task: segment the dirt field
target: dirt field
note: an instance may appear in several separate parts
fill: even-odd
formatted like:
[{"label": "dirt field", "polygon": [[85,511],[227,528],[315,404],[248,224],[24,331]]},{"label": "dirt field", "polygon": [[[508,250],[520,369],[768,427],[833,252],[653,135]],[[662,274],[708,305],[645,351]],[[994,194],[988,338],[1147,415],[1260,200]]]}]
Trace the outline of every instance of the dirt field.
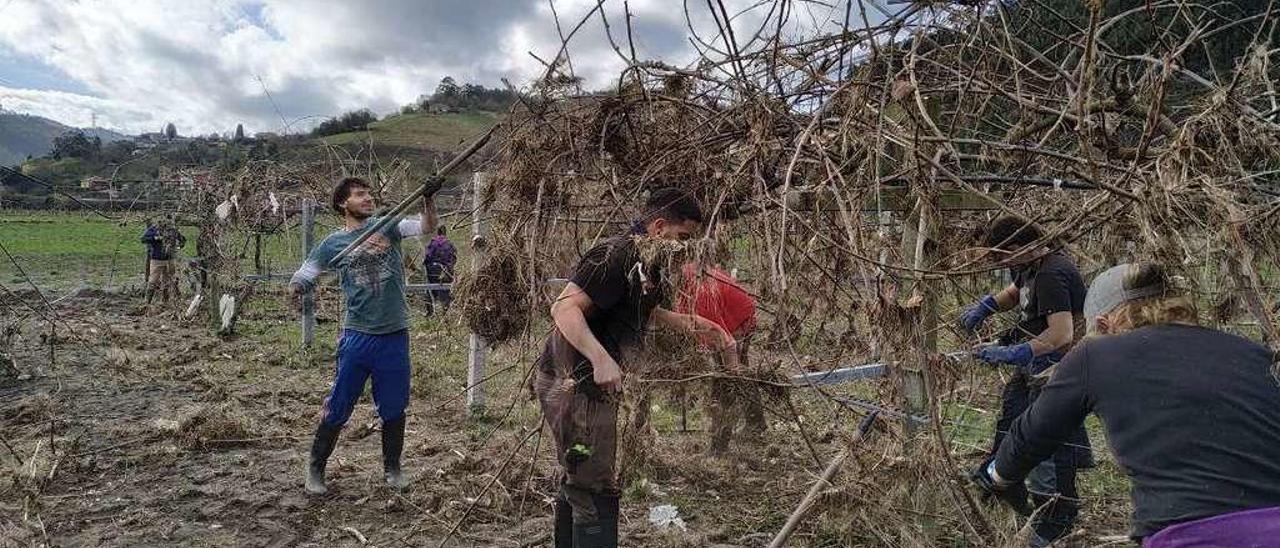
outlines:
[{"label": "dirt field", "polygon": [[[12,333],[0,333],[0,353],[9,348],[21,377],[0,373],[0,546],[358,546],[436,546],[447,536],[447,546],[547,546],[556,473],[553,458],[522,380],[541,344],[538,332],[492,353],[488,412],[480,419],[467,418],[460,395],[465,385],[466,329],[457,315],[427,318],[421,301],[412,303],[414,376],[405,458],[413,483],[405,494],[383,488],[376,416],[366,397],[358,407],[330,464],[331,495],[307,497],[301,488],[307,449],[332,372],[341,297],[330,287],[320,298],[316,346],[302,353],[298,315],[285,308],[278,287],[261,286],[243,309],[235,336],[218,339],[204,323],[179,319],[177,310],[143,315],[138,263],[140,220],[119,226],[82,215],[9,215],[0,226],[0,237],[23,269],[0,261],[0,327],[17,326]],[[762,546],[782,525],[826,461],[836,455],[861,417],[808,390],[793,391],[795,409],[769,408],[771,432],[760,441],[736,444],[725,459],[704,457],[706,433],[698,399],[707,385],[653,383],[652,431],[644,432],[627,462],[623,546]],[[956,518],[956,500],[940,489],[940,478],[963,471],[932,470],[922,481],[900,458],[901,425],[883,421],[793,538],[791,546],[976,545]],[[977,449],[986,446],[999,380],[985,368],[970,368],[961,387],[974,407],[946,409],[951,448],[958,468],[972,467]],[[1126,484],[1103,450],[1103,466],[1081,477],[1088,500],[1077,544],[1092,545],[1101,536],[1122,534],[1127,521]],[[296,243],[287,234],[267,242],[275,272],[295,265]],[[650,524],[649,509],[675,504],[687,528],[663,530]],[[796,341],[801,361],[825,369],[820,339]],[[887,388],[884,382],[843,385],[834,392],[875,399]],[[792,354],[761,344],[752,352],[793,372]],[[1011,536],[1019,526],[1004,509],[988,508],[985,513]],[[29,288],[28,278],[43,288],[43,297]]]},{"label": "dirt field", "polygon": [[[547,537],[549,516],[546,494],[555,486],[552,457],[536,433],[536,407],[504,389],[492,394],[490,418],[468,421],[456,396],[462,385],[464,338],[453,321],[423,321],[414,334],[415,384],[406,454],[414,485],[402,495],[382,487],[376,419],[366,399],[348,426],[331,467],[331,495],[307,498],[301,488],[306,448],[330,377],[333,321],[323,324],[318,347],[309,357],[291,348],[295,340],[290,313],[246,314],[238,336],[223,341],[171,314],[139,316],[136,298],[83,291],[55,304],[58,318],[51,365],[46,322],[31,321],[14,337],[15,361],[28,378],[6,380],[0,389],[4,474],[0,481],[0,544],[80,546],[191,545],[254,546],[359,545],[361,535],[372,545],[435,546],[501,471],[448,546],[536,546]],[[626,528],[632,545],[728,543],[761,544],[761,538],[730,525],[755,514],[766,521],[755,525],[768,531],[791,501],[770,502],[764,493],[801,492],[803,484],[779,487],[788,467],[801,474],[805,460],[794,461],[774,447],[775,458],[676,462],[661,482],[645,481],[628,493]],[[646,525],[649,504],[678,503],[691,532],[667,536]],[[664,452],[699,454],[701,435],[663,435]],[[495,386],[519,386],[515,371],[496,377]],[[730,504],[744,512],[720,524],[715,518]],[[727,479],[749,468],[751,479],[732,486]],[[502,469],[522,438],[528,441]],[[500,421],[510,403],[516,403],[510,417]],[[657,427],[671,426],[660,412]]]},{"label": "dirt field", "polygon": [[[529,351],[500,350],[495,358],[489,412],[484,420],[468,420],[457,397],[464,383],[465,336],[456,319],[417,319],[413,333],[414,385],[405,460],[414,482],[405,494],[382,487],[376,417],[365,399],[349,424],[330,467],[331,495],[308,498],[301,488],[307,446],[331,374],[335,309],[323,306],[317,348],[308,355],[298,351],[294,316],[264,297],[242,317],[239,335],[223,340],[171,313],[140,315],[137,296],[81,291],[54,304],[58,319],[52,350],[45,320],[27,321],[11,341],[22,378],[6,378],[0,386],[0,511],[0,545],[115,546],[358,546],[436,546],[461,521],[448,546],[544,546],[549,544],[549,497],[555,486],[554,462],[538,427],[536,408],[519,388]],[[706,458],[696,404],[688,409],[689,433],[680,433],[680,414],[667,397],[658,397],[650,436],[624,496],[624,546],[761,546],[777,530],[810,483],[816,466],[796,428],[776,416],[766,441],[738,445],[725,459]],[[855,498],[859,487],[876,487],[878,478],[861,476],[858,469],[881,465],[888,448],[896,444],[890,427],[848,468],[832,494],[793,541],[793,546],[848,546],[892,543],[882,532],[849,530],[859,506],[875,502]],[[813,424],[834,423],[808,432],[824,460],[834,455],[857,416],[827,416],[819,403],[800,401]],[[1086,514],[1085,525],[1115,534],[1124,522],[1124,505],[1102,496]],[[648,522],[649,507],[674,503],[686,522],[687,530],[660,530]],[[935,536],[961,538],[958,524],[939,519]],[[1086,480],[1085,492],[1097,489],[1098,480]],[[989,510],[988,516],[1008,518],[1002,510]],[[11,297],[8,310],[22,310]]]}]

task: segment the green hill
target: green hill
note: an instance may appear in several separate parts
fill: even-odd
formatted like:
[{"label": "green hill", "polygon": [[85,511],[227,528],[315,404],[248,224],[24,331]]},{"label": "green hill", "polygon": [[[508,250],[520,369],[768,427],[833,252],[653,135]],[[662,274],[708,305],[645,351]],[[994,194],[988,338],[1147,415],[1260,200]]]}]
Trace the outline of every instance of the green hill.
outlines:
[{"label": "green hill", "polygon": [[52,120],[36,116],[5,113],[0,115],[0,165],[17,165],[29,155],[40,156],[49,152],[54,138],[69,128]]},{"label": "green hill", "polygon": [[[73,128],[43,117],[7,112],[0,112],[0,165],[10,166],[19,164],[29,155],[37,157],[47,154],[51,150],[53,141],[57,136]],[[87,136],[98,135],[104,143],[126,138],[125,136],[108,130],[84,130]]]},{"label": "green hill", "polygon": [[475,111],[462,113],[430,114],[419,113],[394,115],[373,123],[366,130],[315,138],[314,142],[338,146],[359,146],[371,144],[377,147],[387,147],[441,153],[455,152],[466,142],[484,132],[499,121],[500,115],[492,112]]}]

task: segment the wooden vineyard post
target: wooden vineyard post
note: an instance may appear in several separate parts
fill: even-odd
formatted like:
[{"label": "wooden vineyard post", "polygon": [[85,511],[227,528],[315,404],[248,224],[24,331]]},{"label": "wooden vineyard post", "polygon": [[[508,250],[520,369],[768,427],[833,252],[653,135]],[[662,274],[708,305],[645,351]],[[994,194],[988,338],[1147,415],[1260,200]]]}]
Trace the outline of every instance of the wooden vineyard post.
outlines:
[{"label": "wooden vineyard post", "polygon": [[928,407],[930,401],[926,376],[930,358],[937,353],[937,297],[933,288],[920,271],[932,267],[936,253],[936,245],[933,240],[934,224],[932,219],[933,205],[921,197],[904,227],[903,245],[912,247],[904,250],[903,255],[913,257],[913,267],[922,278],[915,282],[913,296],[918,295],[920,299],[917,317],[918,321],[913,338],[918,351],[915,360],[903,360],[902,371],[904,406],[908,417],[905,422],[907,432],[906,443],[910,448],[923,426],[915,417],[931,417]]},{"label": "wooden vineyard post", "polygon": [[[480,335],[473,332],[469,335],[468,354],[468,368],[466,398],[467,415],[473,417],[480,417],[484,414],[485,401],[482,383],[484,376],[488,351],[487,344]],[[472,256],[471,263],[473,275],[482,266],[485,253],[485,238],[487,237],[486,214],[482,206],[487,174],[483,172],[477,172],[473,174],[472,195]]]},{"label": "wooden vineyard post", "polygon": [[221,246],[222,232],[222,221],[216,214],[214,209],[208,209],[202,216],[202,223],[197,239],[196,250],[199,257],[202,277],[202,291],[204,296],[203,307],[210,326],[216,331],[221,324],[221,316],[219,308],[219,299],[222,293],[222,281],[219,273],[222,266]]},{"label": "wooden vineyard post", "polygon": [[[307,349],[312,346],[316,321],[314,288],[304,293],[302,297],[302,346]],[[309,199],[305,199],[302,204],[301,215],[301,224],[303,248],[303,261],[310,253],[314,245],[315,202]]]},{"label": "wooden vineyard post", "polygon": [[261,254],[262,248],[262,233],[255,231],[254,236],[254,258],[255,274],[262,275],[266,274],[263,266]]}]

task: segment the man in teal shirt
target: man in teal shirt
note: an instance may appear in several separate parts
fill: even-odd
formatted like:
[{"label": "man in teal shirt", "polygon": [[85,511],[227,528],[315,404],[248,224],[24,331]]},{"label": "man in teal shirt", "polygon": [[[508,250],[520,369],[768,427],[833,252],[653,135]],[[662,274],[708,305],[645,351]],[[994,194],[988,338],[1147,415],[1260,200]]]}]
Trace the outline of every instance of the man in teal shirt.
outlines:
[{"label": "man in teal shirt", "polygon": [[421,219],[408,219],[389,224],[335,264],[331,264],[338,254],[376,222],[372,215],[376,205],[369,184],[361,178],[349,177],[338,182],[332,193],[332,208],[344,218],[344,227],[332,233],[316,246],[290,281],[290,291],[295,296],[311,291],[319,274],[326,270],[337,271],[345,298],[346,307],[338,349],[335,381],[323,404],[322,415],[311,450],[305,490],[314,494],[326,494],[324,474],[327,461],[334,449],[342,426],[347,422],[367,380],[371,378],[374,403],[383,422],[382,443],[385,479],[393,488],[402,489],[408,485],[400,466],[405,427],[405,410],[409,399],[410,377],[408,322],[401,244],[403,238],[434,232],[437,222],[432,196],[424,196]]}]

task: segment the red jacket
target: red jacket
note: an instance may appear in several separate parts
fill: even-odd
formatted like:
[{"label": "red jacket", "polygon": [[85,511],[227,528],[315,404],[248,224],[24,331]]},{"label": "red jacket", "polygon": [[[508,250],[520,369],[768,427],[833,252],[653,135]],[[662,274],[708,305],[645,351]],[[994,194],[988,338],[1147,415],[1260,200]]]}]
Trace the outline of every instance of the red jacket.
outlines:
[{"label": "red jacket", "polygon": [[756,304],[754,299],[732,276],[721,269],[712,267],[706,268],[699,277],[696,264],[690,263],[682,267],[683,285],[675,304],[676,312],[686,314],[693,314],[713,321],[736,338],[740,338],[752,332],[756,326]]}]

